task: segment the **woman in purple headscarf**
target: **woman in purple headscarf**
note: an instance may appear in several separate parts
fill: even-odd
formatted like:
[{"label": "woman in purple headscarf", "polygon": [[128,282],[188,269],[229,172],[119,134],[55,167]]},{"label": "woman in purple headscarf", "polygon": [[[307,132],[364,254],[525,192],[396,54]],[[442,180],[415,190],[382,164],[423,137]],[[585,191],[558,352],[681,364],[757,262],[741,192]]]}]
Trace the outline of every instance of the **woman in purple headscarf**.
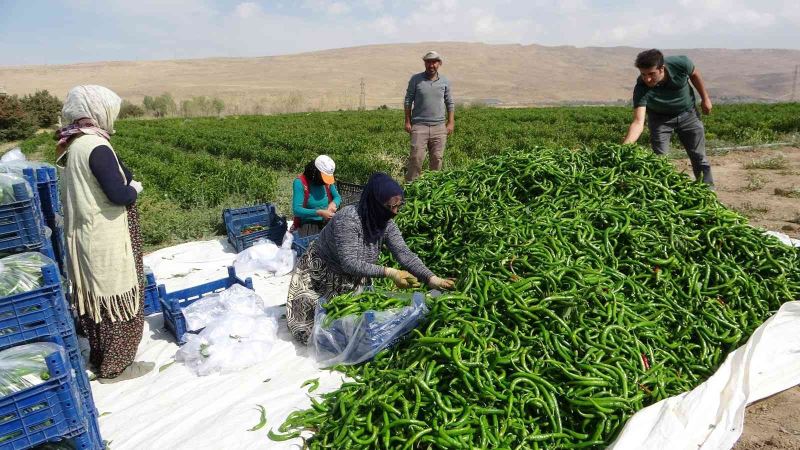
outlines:
[{"label": "woman in purple headscarf", "polygon": [[[385,173],[377,173],[371,176],[362,193],[359,204],[342,208],[323,229],[319,237],[301,258],[293,274],[290,284],[287,302],[287,320],[290,331],[298,342],[306,343],[312,332],[317,301],[322,297],[329,298],[349,292],[360,291],[368,282],[368,278],[387,277],[392,279],[397,287],[404,288],[415,286],[419,280],[436,289],[452,289],[453,281],[435,276],[407,246],[393,219],[404,203],[404,193],[402,187]],[[379,254],[384,243],[405,270],[377,265]]]}]

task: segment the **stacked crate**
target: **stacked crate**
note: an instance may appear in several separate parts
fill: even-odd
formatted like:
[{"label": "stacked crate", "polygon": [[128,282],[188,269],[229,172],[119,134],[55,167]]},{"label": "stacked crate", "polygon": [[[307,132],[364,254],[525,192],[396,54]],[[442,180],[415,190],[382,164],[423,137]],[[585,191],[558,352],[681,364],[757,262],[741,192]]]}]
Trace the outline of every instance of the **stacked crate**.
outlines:
[{"label": "stacked crate", "polygon": [[51,342],[61,347],[62,351],[48,356],[47,361],[51,374],[58,374],[45,383],[0,398],[0,449],[27,449],[42,443],[60,439],[70,439],[78,449],[102,449],[104,445],[99,432],[98,417],[77,338],[71,311],[66,299],[61,276],[64,269],[64,239],[56,172],[53,167],[24,167],[19,172],[24,180],[10,186],[14,196],[6,195],[6,203],[0,206],[0,254],[41,252],[58,264],[47,264],[41,268],[42,282],[40,287],[26,292],[0,297],[0,351],[24,344],[39,342]]},{"label": "stacked crate", "polygon": [[[43,282],[38,289],[0,298],[0,351],[23,344],[38,342],[52,342],[61,347],[66,358],[64,362],[67,372],[55,389],[75,391],[78,397],[66,414],[79,417],[81,426],[71,430],[68,436],[55,436],[40,433],[42,425],[31,425],[30,420],[24,420],[30,406],[24,399],[40,385],[0,399],[0,439],[5,439],[0,448],[21,449],[43,442],[62,437],[70,439],[85,432],[85,440],[94,443],[88,449],[103,449],[97,421],[98,417],[79,347],[73,321],[63,292],[58,267],[54,264],[49,264],[41,268]],[[56,424],[63,418],[54,417],[46,420]],[[39,435],[43,440],[37,441]],[[15,445],[18,440],[21,446]]]},{"label": "stacked crate", "polygon": [[59,197],[57,172],[54,167],[40,163],[13,164],[0,166],[0,172],[23,177],[30,189],[23,183],[14,186],[15,202],[0,205],[0,253],[16,253],[24,251],[39,251],[54,260],[65,275],[65,240],[63,226],[63,213]]}]

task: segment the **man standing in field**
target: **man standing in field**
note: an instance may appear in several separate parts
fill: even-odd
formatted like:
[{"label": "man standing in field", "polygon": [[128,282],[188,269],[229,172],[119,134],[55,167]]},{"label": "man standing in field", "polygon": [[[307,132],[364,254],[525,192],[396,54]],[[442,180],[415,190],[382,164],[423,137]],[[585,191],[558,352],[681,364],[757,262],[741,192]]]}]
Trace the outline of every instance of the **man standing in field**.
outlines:
[{"label": "man standing in field", "polygon": [[438,71],[442,64],[442,58],[436,51],[430,51],[423,56],[425,71],[412,76],[409,81],[404,101],[405,117],[405,129],[411,136],[411,148],[405,180],[411,182],[420,175],[426,152],[429,153],[429,166],[431,170],[441,170],[443,154],[447,139],[454,129],[454,103],[451,93],[449,82],[445,77],[439,75]]},{"label": "man standing in field", "polygon": [[695,178],[713,186],[713,179],[710,165],[705,152],[705,138],[704,127],[697,110],[693,86],[700,95],[702,112],[707,115],[711,112],[712,103],[704,85],[703,79],[691,60],[685,56],[665,56],[656,48],[638,53],[635,63],[640,72],[633,93],[633,102],[634,112],[633,119],[623,143],[635,143],[643,131],[646,115],[649,128],[651,145],[654,152],[660,155],[668,154],[672,133],[676,132],[690,159]]}]

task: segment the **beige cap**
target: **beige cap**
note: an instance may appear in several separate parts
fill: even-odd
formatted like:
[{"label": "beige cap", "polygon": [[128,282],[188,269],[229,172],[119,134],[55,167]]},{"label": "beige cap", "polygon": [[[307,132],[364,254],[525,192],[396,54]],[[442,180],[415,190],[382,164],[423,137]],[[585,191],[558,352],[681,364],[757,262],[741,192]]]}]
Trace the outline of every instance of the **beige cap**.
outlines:
[{"label": "beige cap", "polygon": [[335,167],[335,163],[329,156],[325,155],[319,155],[315,160],[315,166],[320,172],[324,183],[329,185],[335,183],[334,175]]},{"label": "beige cap", "polygon": [[425,61],[430,60],[438,60],[441,62],[443,61],[441,56],[438,52],[434,51],[429,51],[421,58]]}]

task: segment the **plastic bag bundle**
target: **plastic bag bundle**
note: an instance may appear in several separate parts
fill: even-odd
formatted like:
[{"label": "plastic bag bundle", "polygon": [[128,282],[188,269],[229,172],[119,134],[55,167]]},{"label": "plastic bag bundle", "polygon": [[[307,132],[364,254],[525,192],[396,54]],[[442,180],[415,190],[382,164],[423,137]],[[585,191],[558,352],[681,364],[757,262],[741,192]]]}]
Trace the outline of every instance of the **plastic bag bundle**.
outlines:
[{"label": "plastic bag bundle", "polygon": [[24,154],[19,147],[16,147],[3,154],[0,158],[0,164],[3,164],[11,162],[20,161],[25,161],[28,159]]},{"label": "plastic bag bundle", "polygon": [[2,205],[30,199],[33,197],[33,191],[31,186],[23,176],[11,173],[0,173],[0,205]]},{"label": "plastic bag bundle", "polygon": [[418,325],[428,313],[423,294],[418,292],[413,294],[407,307],[378,311],[370,310],[360,315],[348,315],[332,321],[327,321],[324,307],[325,299],[319,301],[315,314],[314,326],[309,343],[316,359],[321,366],[327,367],[339,364],[357,364],[372,358],[380,351],[393,345]]},{"label": "plastic bag bundle", "polygon": [[49,264],[55,264],[51,259],[38,252],[28,252],[11,255],[0,259],[0,297],[18,294],[41,288],[43,281],[41,268]]},{"label": "plastic bag bundle", "polygon": [[246,315],[254,315],[265,314],[265,307],[262,298],[252,290],[238,284],[234,285],[223,291],[202,298],[182,309],[187,323],[187,330],[194,331],[200,330],[207,326],[220,317],[230,312]]},{"label": "plastic bag bundle", "polygon": [[261,271],[273,273],[277,276],[282,276],[291,272],[294,268],[296,255],[292,247],[293,238],[292,234],[287,232],[280,247],[270,240],[266,239],[261,239],[255,242],[254,245],[244,250],[238,254],[234,264],[237,273],[242,274],[257,272]]},{"label": "plastic bag bundle", "polygon": [[217,372],[222,373],[236,371],[264,361],[268,359],[277,338],[278,322],[276,318],[263,313],[258,315],[247,315],[229,311],[215,320],[197,335],[187,334],[186,342],[176,353],[176,360],[184,363],[198,375],[202,376]]},{"label": "plastic bag bundle", "polygon": [[[0,172],[5,173],[9,173],[18,175],[22,175],[24,169],[32,169],[35,174],[36,169],[45,168],[55,169],[55,166],[45,162],[40,161],[20,160],[14,160],[12,161],[0,161]],[[36,180],[40,182],[45,180]]]},{"label": "plastic bag bundle", "polygon": [[63,351],[61,347],[56,344],[47,342],[21,345],[0,351],[0,397],[7,396],[42,383],[48,380],[50,376],[46,361],[47,356],[57,351]]}]

